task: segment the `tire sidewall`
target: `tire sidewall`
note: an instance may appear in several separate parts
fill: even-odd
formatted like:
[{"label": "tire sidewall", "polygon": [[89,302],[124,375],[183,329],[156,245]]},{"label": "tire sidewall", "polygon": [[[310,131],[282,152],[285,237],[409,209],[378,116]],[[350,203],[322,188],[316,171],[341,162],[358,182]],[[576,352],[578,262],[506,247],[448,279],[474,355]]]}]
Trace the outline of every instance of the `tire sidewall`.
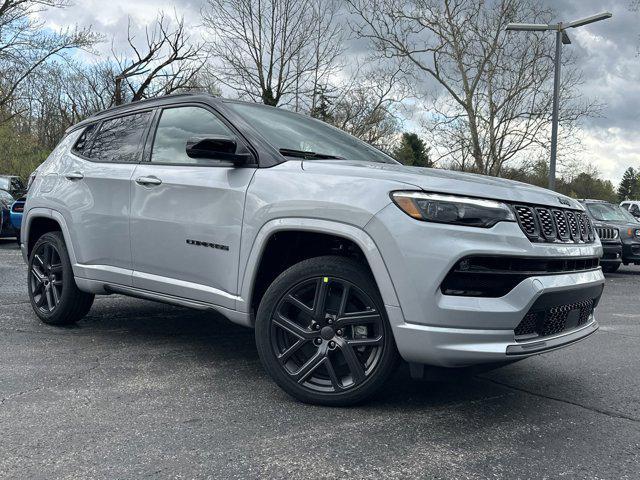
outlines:
[{"label": "tire sidewall", "polygon": [[[370,275],[361,264],[347,258],[334,256],[311,258],[292,266],[277,277],[264,294],[256,315],[255,332],[257,348],[262,364],[277,384],[288,393],[303,402],[333,406],[347,406],[361,402],[379,390],[396,368],[398,355],[397,351],[382,299]],[[351,282],[370,296],[382,318],[384,341],[382,356],[376,368],[363,383],[344,392],[332,393],[315,392],[293,381],[283,370],[276,358],[271,345],[271,318],[282,297],[294,286],[309,279],[322,276],[327,276]]]}]

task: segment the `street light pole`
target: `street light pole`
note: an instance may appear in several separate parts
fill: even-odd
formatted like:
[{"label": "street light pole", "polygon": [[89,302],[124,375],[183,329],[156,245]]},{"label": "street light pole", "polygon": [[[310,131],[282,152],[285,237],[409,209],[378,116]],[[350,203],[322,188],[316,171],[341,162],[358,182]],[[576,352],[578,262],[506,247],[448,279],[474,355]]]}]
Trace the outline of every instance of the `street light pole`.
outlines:
[{"label": "street light pole", "polygon": [[516,23],[509,23],[506,28],[507,31],[545,31],[554,30],[556,33],[556,48],[554,62],[554,79],[553,100],[552,121],[551,144],[548,185],[550,190],[555,190],[556,163],[557,153],[557,141],[559,117],[559,97],[561,70],[561,60],[562,44],[571,44],[571,41],[566,31],[567,28],[576,28],[591,23],[610,18],[612,14],[608,12],[598,14],[565,24],[561,23],[555,24],[538,24]]},{"label": "street light pole", "polygon": [[562,31],[560,23],[556,32],[556,46],[554,62],[554,87],[553,96],[552,119],[551,145],[550,154],[549,176],[548,181],[548,188],[555,191],[556,155],[557,157],[557,143],[559,116],[559,94],[560,86],[561,64],[562,40]]}]

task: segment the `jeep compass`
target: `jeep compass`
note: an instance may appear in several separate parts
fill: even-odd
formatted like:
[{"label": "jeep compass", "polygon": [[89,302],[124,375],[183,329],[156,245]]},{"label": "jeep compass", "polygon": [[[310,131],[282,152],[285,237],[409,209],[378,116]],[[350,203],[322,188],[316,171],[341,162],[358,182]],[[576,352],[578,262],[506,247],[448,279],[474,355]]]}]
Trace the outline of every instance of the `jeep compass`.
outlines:
[{"label": "jeep compass", "polygon": [[605,281],[598,261],[603,249],[582,204],[572,199],[534,186],[496,178],[435,169],[403,166],[377,149],[318,120],[277,108],[187,93],[107,109],[71,127],[33,179],[24,210],[20,243],[28,269],[28,289],[34,312],[46,324],[63,325],[79,321],[89,310],[96,295],[120,294],[221,313],[231,321],[255,329],[256,348],[264,368],[283,390],[302,401],[327,405],[348,405],[364,400],[383,386],[401,357],[418,373],[427,366],[446,368],[504,364],[575,343],[594,333],[598,327],[594,315]]}]

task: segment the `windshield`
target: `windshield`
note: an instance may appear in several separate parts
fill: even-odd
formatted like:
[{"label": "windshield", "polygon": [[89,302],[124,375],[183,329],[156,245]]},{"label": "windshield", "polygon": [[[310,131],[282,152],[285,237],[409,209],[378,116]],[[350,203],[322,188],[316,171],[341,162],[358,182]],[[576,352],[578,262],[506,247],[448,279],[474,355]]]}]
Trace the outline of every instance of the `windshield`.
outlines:
[{"label": "windshield", "polygon": [[620,206],[604,203],[588,204],[586,206],[593,217],[597,220],[602,221],[625,222],[630,222],[637,223],[633,216],[624,210]]},{"label": "windshield", "polygon": [[240,103],[231,102],[226,104],[261,134],[272,146],[280,151],[284,156],[299,157],[309,159],[331,158],[382,163],[398,163],[390,157],[374,147],[342,131],[316,119],[277,108],[263,106],[258,104]]}]

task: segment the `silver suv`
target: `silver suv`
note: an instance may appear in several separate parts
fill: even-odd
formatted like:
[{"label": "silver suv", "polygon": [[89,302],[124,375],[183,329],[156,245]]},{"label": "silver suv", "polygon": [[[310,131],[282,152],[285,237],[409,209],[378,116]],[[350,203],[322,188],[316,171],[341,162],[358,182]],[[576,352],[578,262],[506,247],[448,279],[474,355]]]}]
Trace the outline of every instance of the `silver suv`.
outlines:
[{"label": "silver suv", "polygon": [[597,331],[594,313],[605,282],[598,262],[603,249],[581,205],[575,200],[525,184],[478,175],[402,166],[384,153],[339,130],[311,118],[275,108],[201,95],[178,95],[108,109],[72,127],[36,174],[28,194],[20,244],[28,266],[28,289],[34,311],[43,322],[56,325],[78,322],[89,310],[96,294],[121,294],[221,313],[233,322],[254,328],[258,352],[265,369],[286,392],[305,402],[340,406],[361,401],[379,389],[392,373],[399,357],[410,363],[412,373],[419,375],[425,368],[504,364],[574,343]]}]

